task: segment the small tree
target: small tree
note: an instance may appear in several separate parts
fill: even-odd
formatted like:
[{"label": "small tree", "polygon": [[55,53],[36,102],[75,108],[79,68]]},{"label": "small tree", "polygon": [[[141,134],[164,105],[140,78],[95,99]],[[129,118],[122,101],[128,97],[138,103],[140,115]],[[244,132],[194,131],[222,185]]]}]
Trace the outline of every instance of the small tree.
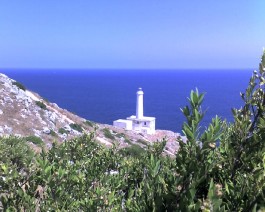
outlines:
[{"label": "small tree", "polygon": [[[245,93],[241,95],[245,105],[240,109],[233,109],[234,121],[233,123],[222,122],[218,117],[214,118],[209,126],[204,132],[200,134],[199,124],[203,116],[201,108],[201,104],[203,100],[203,94],[199,94],[197,90],[192,92],[189,100],[190,106],[186,106],[182,111],[188,120],[183,126],[183,132],[187,139],[186,143],[180,140],[180,148],[176,156],[176,161],[177,165],[176,170],[179,175],[177,196],[176,203],[178,209],[183,211],[203,209],[213,211],[255,211],[264,207],[265,187],[265,86],[265,53],[264,51],[259,68],[259,72],[254,71]],[[221,144],[217,149],[216,144]]]}]

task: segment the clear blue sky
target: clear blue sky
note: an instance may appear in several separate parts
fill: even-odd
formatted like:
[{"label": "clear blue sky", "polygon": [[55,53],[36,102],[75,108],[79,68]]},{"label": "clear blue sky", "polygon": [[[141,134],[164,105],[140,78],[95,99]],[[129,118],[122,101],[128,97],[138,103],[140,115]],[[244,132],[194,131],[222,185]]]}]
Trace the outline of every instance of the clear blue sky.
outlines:
[{"label": "clear blue sky", "polygon": [[255,68],[260,59],[262,49],[265,45],[265,0],[224,0],[220,1],[210,0],[107,0],[24,0],[1,0],[0,5],[0,68],[103,68],[122,69],[141,68],[145,69],[160,68],[178,69],[187,68],[207,69],[218,68]]}]

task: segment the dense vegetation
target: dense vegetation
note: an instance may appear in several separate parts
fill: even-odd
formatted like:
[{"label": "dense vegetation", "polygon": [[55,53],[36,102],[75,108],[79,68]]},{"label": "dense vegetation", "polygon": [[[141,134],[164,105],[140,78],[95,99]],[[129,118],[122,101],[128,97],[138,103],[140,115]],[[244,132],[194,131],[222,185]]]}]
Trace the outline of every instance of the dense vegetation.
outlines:
[{"label": "dense vegetation", "polygon": [[16,86],[20,89],[26,91],[26,87],[22,84],[20,82],[14,81],[11,83]]},{"label": "dense vegetation", "polygon": [[41,101],[37,101],[35,102],[37,106],[38,106],[42,109],[47,110],[47,106],[42,102]]},{"label": "dense vegetation", "polygon": [[39,146],[45,145],[44,144],[44,143],[40,137],[33,135],[34,136],[29,136],[24,138],[26,141],[31,142],[36,145]]},{"label": "dense vegetation", "polygon": [[111,148],[106,148],[94,141],[94,133],[71,140],[60,145],[54,144],[50,150],[35,155],[23,139],[13,137],[0,139],[0,210],[21,211],[75,211],[79,210],[84,211],[265,211],[265,205],[265,89],[265,52],[260,65],[259,72],[254,71],[245,93],[241,95],[244,103],[242,108],[233,110],[234,122],[229,124],[218,117],[213,118],[207,129],[200,129],[200,122],[204,115],[201,106],[204,96],[197,91],[190,92],[189,105],[181,109],[187,120],[183,125],[183,132],[187,138],[187,143],[179,139],[180,148],[173,159],[161,154],[165,145],[165,141],[153,145],[138,154],[137,148],[120,150],[115,146]]},{"label": "dense vegetation", "polygon": [[74,130],[75,130],[81,133],[83,132],[83,130],[81,126],[81,125],[75,123],[71,123],[69,126]]}]

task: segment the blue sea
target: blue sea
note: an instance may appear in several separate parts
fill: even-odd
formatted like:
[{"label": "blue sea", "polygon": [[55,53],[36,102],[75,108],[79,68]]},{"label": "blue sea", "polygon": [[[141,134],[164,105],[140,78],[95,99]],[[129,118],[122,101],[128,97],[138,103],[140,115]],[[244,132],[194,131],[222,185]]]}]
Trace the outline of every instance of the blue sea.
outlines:
[{"label": "blue sea", "polygon": [[215,115],[219,115],[223,119],[233,121],[231,110],[233,108],[238,108],[244,104],[240,97],[240,92],[245,92],[252,70],[248,70],[186,70],[1,70],[1,72],[18,81],[25,85],[27,89],[37,92],[43,97],[51,102],[55,102],[61,107],[89,120],[101,123],[112,124],[113,120],[130,116],[135,114],[136,104],[136,91],[140,86],[144,92],[144,116],[156,116],[156,128],[181,132],[182,126],[185,118],[179,109],[188,104],[187,97],[189,97],[190,91],[198,88],[199,92],[205,93],[205,99],[203,103],[203,109],[207,111],[202,123],[202,127],[207,126]]}]

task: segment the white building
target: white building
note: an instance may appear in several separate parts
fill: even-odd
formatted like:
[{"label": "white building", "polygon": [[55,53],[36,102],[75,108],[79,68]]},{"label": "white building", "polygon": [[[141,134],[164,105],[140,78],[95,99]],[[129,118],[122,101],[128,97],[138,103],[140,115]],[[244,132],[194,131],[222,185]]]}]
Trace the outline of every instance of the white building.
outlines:
[{"label": "white building", "polygon": [[136,115],[133,115],[129,117],[126,119],[120,119],[116,120],[113,122],[113,126],[114,126],[128,130],[135,130],[133,131],[149,134],[154,134],[155,132],[155,117],[145,117],[143,111],[144,113],[143,106],[143,94],[144,94],[141,88],[140,87],[136,94],[137,95],[136,108]]}]

